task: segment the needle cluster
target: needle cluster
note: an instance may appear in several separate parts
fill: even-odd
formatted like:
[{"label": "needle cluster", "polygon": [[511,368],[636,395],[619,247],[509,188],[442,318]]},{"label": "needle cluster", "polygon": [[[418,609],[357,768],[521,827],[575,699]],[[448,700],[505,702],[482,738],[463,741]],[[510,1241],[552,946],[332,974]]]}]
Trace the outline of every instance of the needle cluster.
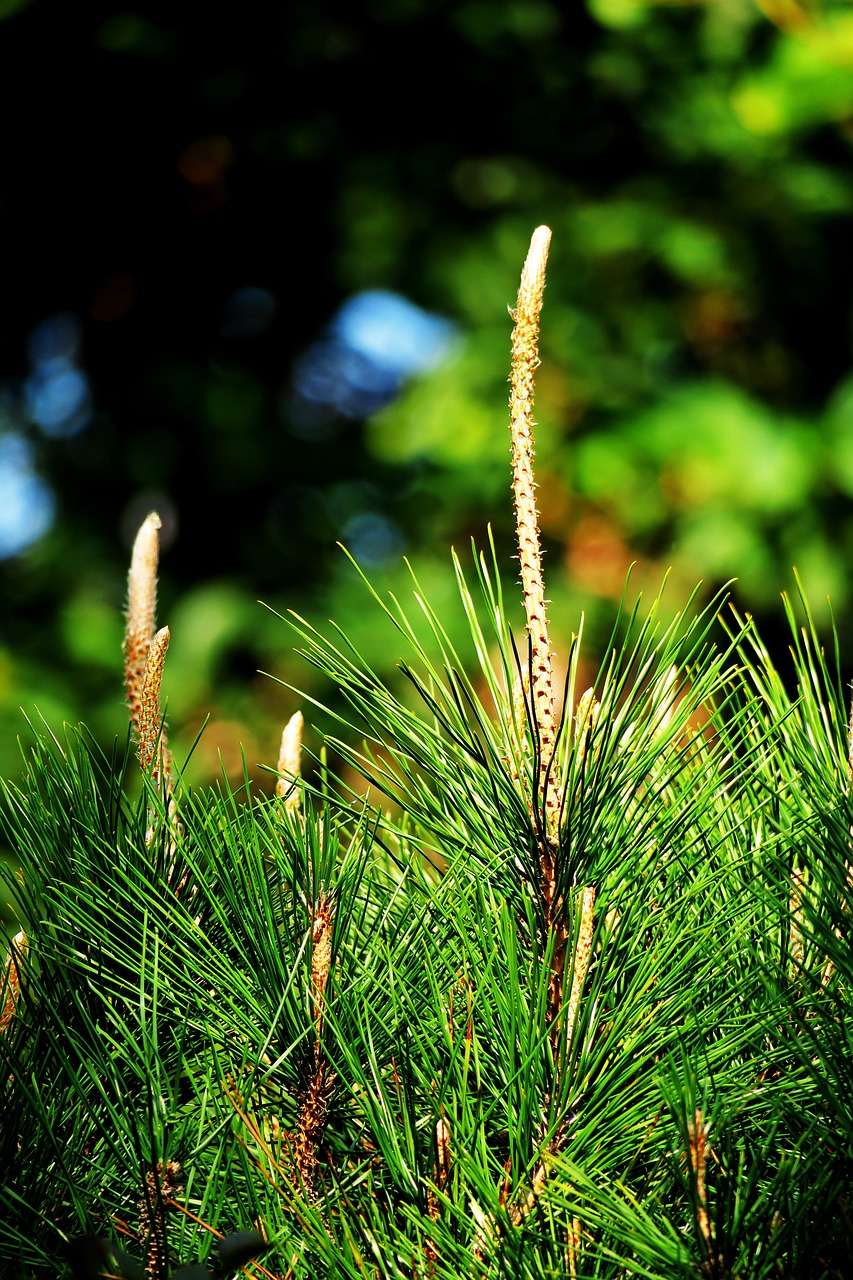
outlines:
[{"label": "needle cluster", "polygon": [[852,805],[848,698],[802,594],[784,602],[791,628],[791,670],[780,674],[754,626],[718,598],[670,609],[662,597],[623,606],[591,687],[579,678],[583,628],[562,642],[566,689],[555,695],[533,479],[533,390],[548,232],[534,234],[515,313],[511,383],[512,475],[524,607],[506,607],[503,571],[491,544],[467,567],[454,555],[459,614],[439,617],[414,578],[411,605],[364,587],[380,622],[391,625],[411,694],[385,686],[346,638],[288,619],[302,654],[336,684],[352,715],[312,764],[299,711],[284,729],[272,795],[192,790],[165,754],[159,692],[168,633],[156,630],[157,517],[142,527],[131,565],[125,662],[133,747],[105,759],[82,729],[33,727],[23,785],[2,784],[0,825],[20,870],[4,886],[19,920],[0,974],[0,1276],[15,1280],[202,1280],[241,1273],[281,1280],[539,1280],[562,1275],[590,1280],[828,1280],[853,1274],[851,852]]}]

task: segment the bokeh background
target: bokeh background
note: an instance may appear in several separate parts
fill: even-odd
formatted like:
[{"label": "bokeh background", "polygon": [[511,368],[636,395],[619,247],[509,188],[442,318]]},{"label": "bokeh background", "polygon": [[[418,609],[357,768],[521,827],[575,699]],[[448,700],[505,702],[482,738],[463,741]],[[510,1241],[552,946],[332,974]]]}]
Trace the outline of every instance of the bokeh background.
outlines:
[{"label": "bokeh background", "polygon": [[821,627],[828,628],[831,597],[846,667],[853,667],[853,330],[853,5],[825,0],[720,0],[658,4],[635,0],[306,0],[233,5],[0,0],[0,111],[4,139],[0,202],[0,770],[16,774],[22,708],[55,724],[83,719],[105,744],[125,735],[120,656],[125,572],[134,530],[152,506],[164,517],[159,621],[173,628],[165,682],[175,751],[186,753],[207,718],[190,775],[203,778],[275,761],[281,725],[300,702],[286,684],[328,696],[273,609],[338,621],[377,670],[392,672],[401,651],[337,544],[344,541],[380,591],[410,592],[405,555],[438,610],[453,599],[450,544],[466,556],[491,523],[510,587],[514,578],[506,414],[509,315],[531,230],[544,221],[554,229],[537,398],[539,491],[554,635],[565,646],[584,609],[591,655],[610,627],[631,562],[635,588],[655,592],[668,566],[673,609],[702,578],[706,595],[732,576],[739,605],[757,615],[770,644],[785,648],[780,597],[798,567]]}]

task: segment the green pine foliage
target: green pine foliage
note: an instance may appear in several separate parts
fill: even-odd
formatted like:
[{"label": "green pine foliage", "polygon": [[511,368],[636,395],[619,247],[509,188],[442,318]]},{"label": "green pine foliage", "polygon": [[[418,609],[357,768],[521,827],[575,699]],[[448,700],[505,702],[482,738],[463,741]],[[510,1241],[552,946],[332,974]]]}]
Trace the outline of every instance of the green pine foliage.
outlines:
[{"label": "green pine foliage", "polygon": [[[802,600],[791,605],[791,672],[778,673],[750,620],[736,617],[721,598],[679,612],[625,602],[590,693],[580,688],[582,633],[565,646],[556,751],[547,762],[526,674],[531,656],[514,634],[493,547],[453,566],[471,645],[459,652],[414,579],[411,603],[385,598],[366,583],[367,600],[396,627],[413,698],[390,691],[343,635],[290,619],[303,655],[335,682],[352,714],[327,741],[313,782],[293,778],[270,800],[229,789],[194,791],[155,752],[139,797],[132,749],[105,758],[82,729],[33,727],[23,783],[4,785],[0,816],[21,871],[11,892],[23,932],[10,947],[1,997],[0,1264],[3,1276],[199,1280],[207,1275],[346,1280],[554,1277],[745,1280],[842,1278],[853,1271],[853,1034],[850,1029],[853,806],[845,697]],[[551,850],[553,895],[543,894],[543,860]],[[552,824],[548,788],[560,801]]]}]

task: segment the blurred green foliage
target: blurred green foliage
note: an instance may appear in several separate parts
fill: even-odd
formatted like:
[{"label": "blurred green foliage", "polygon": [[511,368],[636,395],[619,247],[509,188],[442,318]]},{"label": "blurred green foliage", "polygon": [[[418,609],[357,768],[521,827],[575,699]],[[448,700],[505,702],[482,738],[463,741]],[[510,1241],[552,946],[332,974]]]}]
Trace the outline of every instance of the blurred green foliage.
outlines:
[{"label": "blurred green foliage", "polygon": [[[484,542],[487,521],[513,580],[506,395],[510,322],[507,315],[532,227],[546,221],[555,233],[543,317],[537,472],[554,634],[566,641],[584,608],[590,635],[605,634],[632,562],[636,587],[655,586],[671,565],[676,598],[703,578],[709,591],[732,577],[740,604],[768,622],[796,564],[817,609],[829,593],[844,647],[853,630],[853,392],[850,325],[853,116],[853,15],[847,2],[720,0],[684,5],[608,0],[566,7],[555,0],[290,6],[286,15],[259,17],[252,7],[197,25],[190,4],[119,14],[93,3],[74,26],[52,0],[5,8],[6,61],[19,63],[50,31],[100,95],[77,175],[88,220],[74,274],[48,256],[50,288],[29,281],[3,319],[12,341],[4,372],[20,379],[27,328],[52,310],[80,311],[97,415],[75,441],[36,439],[40,466],[60,497],[54,530],[0,570],[0,768],[13,772],[21,702],[52,721],[83,716],[102,739],[123,734],[119,658],[124,566],[135,525],[157,504],[167,524],[160,617],[174,634],[165,677],[173,742],[185,753],[210,715],[196,758],[198,775],[241,769],[275,761],[279,728],[297,703],[287,683],[326,698],[277,619],[254,601],[338,622],[381,673],[398,659],[393,637],[376,633],[357,576],[335,545],[356,516],[378,514],[390,524],[434,602],[451,593],[448,547]],[[350,293],[388,287],[457,324],[453,354],[363,423],[334,416],[315,439],[300,433],[292,403],[292,368]],[[224,341],[215,321],[231,289],[259,282],[279,300],[275,322],[252,341]],[[97,216],[98,166],[108,152],[119,192],[148,184],[104,230]],[[89,300],[119,268],[133,277],[137,301],[109,323]],[[397,551],[367,567],[376,583],[406,593],[409,575]],[[55,110],[77,111],[58,61],[51,66]],[[23,180],[36,168],[22,141],[18,161]],[[24,227],[28,205],[12,200],[10,217]],[[120,120],[124,151],[109,151]]]}]

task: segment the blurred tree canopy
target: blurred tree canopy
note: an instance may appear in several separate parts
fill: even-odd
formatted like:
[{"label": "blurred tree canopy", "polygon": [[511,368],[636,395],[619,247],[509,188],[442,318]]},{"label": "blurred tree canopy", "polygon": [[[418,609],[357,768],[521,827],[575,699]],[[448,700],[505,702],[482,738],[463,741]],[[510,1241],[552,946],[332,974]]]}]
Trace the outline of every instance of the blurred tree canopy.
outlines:
[{"label": "blurred tree canopy", "polygon": [[[124,732],[119,668],[125,574],[133,532],[152,506],[164,517],[160,620],[173,628],[166,673],[171,735],[180,759],[209,713],[195,776],[243,766],[275,762],[279,730],[297,699],[259,669],[322,695],[280,620],[255,602],[339,622],[378,668],[394,667],[399,642],[377,628],[356,573],[336,545],[344,540],[379,588],[407,591],[406,554],[436,604],[454,591],[447,552],[492,529],[513,580],[506,395],[511,304],[532,227],[545,221],[554,229],[538,389],[538,470],[554,635],[568,639],[583,607],[594,639],[610,623],[632,561],[636,587],[656,587],[670,565],[674,606],[701,577],[709,589],[733,576],[741,606],[772,617],[797,565],[818,613],[829,593],[844,644],[853,633],[853,379],[851,375],[851,213],[853,205],[853,6],[828,0],[728,0],[655,4],[640,0],[377,0],[214,7],[178,0],[129,8],[53,0],[0,0],[0,92],[7,147],[0,215],[5,249],[0,324],[0,768],[15,772],[21,706],[52,721],[83,718],[106,740]],[[397,348],[413,324],[415,354]]]}]

